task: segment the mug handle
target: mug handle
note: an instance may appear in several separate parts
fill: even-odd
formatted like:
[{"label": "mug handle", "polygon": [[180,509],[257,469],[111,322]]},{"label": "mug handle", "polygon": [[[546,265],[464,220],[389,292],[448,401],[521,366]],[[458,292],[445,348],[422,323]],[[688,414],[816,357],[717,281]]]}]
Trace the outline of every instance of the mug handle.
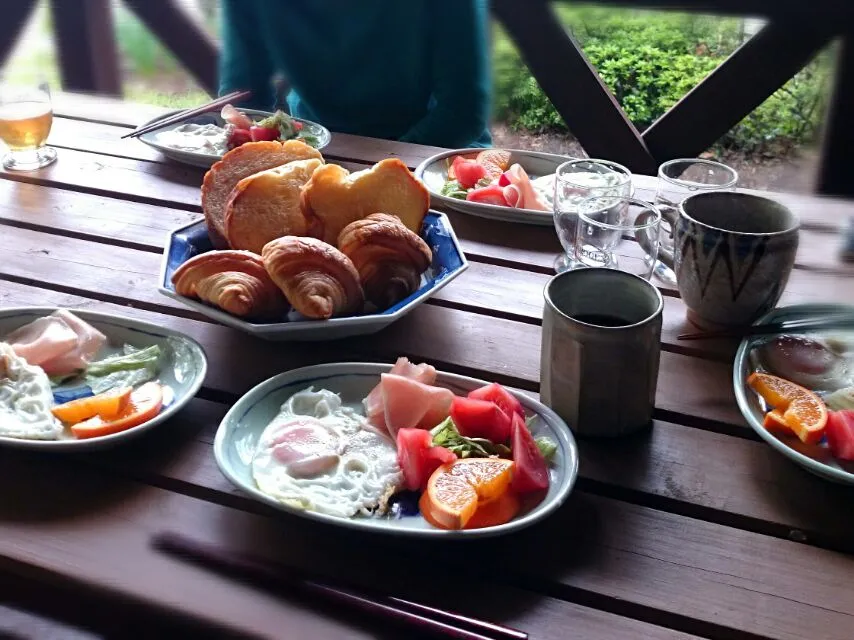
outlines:
[{"label": "mug handle", "polygon": [[[671,269],[675,269],[675,261],[673,252],[660,243],[657,254],[659,260]],[[678,212],[674,209],[667,209],[661,210],[661,217],[670,224],[672,229],[675,229],[678,218]],[[641,231],[635,231],[635,239],[646,251],[651,252],[652,247],[649,246],[648,239]],[[643,211],[637,216],[636,220],[639,225],[644,225],[653,214],[651,211]]]}]

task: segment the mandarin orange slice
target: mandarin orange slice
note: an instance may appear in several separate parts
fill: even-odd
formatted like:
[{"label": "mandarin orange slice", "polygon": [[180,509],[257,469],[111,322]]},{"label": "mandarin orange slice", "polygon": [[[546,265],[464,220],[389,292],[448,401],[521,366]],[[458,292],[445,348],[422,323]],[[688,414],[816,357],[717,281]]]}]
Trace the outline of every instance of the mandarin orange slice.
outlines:
[{"label": "mandarin orange slice", "polygon": [[747,378],[748,385],[763,397],[775,410],[766,415],[765,423],[766,428],[778,427],[781,422],[805,443],[814,444],[820,441],[827,422],[827,410],[825,404],[818,395],[811,391],[782,378],[761,372],[755,372]]},{"label": "mandarin orange slice", "polygon": [[508,169],[510,162],[511,155],[509,151],[498,149],[488,149],[480,152],[477,156],[477,162],[486,169],[488,177],[492,179],[498,178],[502,173]]}]

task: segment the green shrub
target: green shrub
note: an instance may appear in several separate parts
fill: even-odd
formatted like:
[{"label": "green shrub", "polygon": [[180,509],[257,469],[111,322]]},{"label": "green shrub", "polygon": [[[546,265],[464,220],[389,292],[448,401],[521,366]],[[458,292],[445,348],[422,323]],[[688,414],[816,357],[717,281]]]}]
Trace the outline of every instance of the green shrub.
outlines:
[{"label": "green shrub", "polygon": [[[701,16],[569,7],[558,3],[556,9],[633,123],[642,131],[700,82],[735,50],[743,38],[739,20]],[[747,152],[759,151],[770,145],[777,147],[801,144],[812,139],[820,121],[829,72],[829,63],[823,56],[801,72],[719,141],[718,146],[738,148]],[[496,118],[514,127],[533,131],[566,130],[565,124],[522,61],[515,46],[496,24],[493,64]]]}]

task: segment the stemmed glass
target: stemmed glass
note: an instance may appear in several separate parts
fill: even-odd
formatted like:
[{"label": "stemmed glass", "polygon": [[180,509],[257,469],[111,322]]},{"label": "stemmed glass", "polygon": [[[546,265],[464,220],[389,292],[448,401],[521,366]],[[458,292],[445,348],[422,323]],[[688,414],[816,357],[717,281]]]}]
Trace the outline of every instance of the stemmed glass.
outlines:
[{"label": "stemmed glass", "polygon": [[[663,163],[658,170],[658,181],[655,202],[662,211],[677,210],[683,200],[694,193],[716,191],[735,191],[739,176],[735,170],[721,163],[704,159],[691,159],[681,158]],[[670,285],[676,285],[676,275],[670,267],[657,260],[654,271],[656,276],[663,282]],[[673,230],[665,218],[666,230],[662,233],[661,246],[673,252]]]},{"label": "stemmed glass", "polygon": [[11,149],[2,159],[3,167],[12,170],[32,170],[48,165],[56,159],[56,150],[44,145],[52,126],[52,108],[49,90],[45,83],[34,85],[19,86],[0,83],[0,139]]},{"label": "stemmed glass", "polygon": [[555,172],[554,221],[558,237],[564,252],[555,262],[555,269],[558,273],[582,266],[575,254],[576,234],[579,206],[584,200],[598,196],[614,197],[630,195],[632,188],[632,176],[630,171],[621,165],[609,161],[596,159],[576,159],[561,164]]}]

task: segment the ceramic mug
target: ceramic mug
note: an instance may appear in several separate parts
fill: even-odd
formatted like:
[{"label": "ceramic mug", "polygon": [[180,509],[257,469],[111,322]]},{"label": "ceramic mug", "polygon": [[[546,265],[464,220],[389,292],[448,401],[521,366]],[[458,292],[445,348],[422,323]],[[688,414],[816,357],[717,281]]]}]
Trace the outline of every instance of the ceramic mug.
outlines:
[{"label": "ceramic mug", "polygon": [[793,267],[798,246],[799,220],[787,207],[771,199],[740,192],[705,192],[688,197],[679,204],[678,215],[674,209],[661,212],[674,229],[674,252],[659,248],[659,259],[675,271],[679,293],[688,308],[688,320],[702,328],[751,324],[776,306],[784,290]]},{"label": "ceramic mug", "polygon": [[554,276],[546,286],[541,355],[541,400],[561,416],[576,434],[591,436],[620,436],[647,427],[651,422],[657,383],[660,356],[663,302],[660,292],[649,282],[635,275],[608,268],[580,268]]}]

